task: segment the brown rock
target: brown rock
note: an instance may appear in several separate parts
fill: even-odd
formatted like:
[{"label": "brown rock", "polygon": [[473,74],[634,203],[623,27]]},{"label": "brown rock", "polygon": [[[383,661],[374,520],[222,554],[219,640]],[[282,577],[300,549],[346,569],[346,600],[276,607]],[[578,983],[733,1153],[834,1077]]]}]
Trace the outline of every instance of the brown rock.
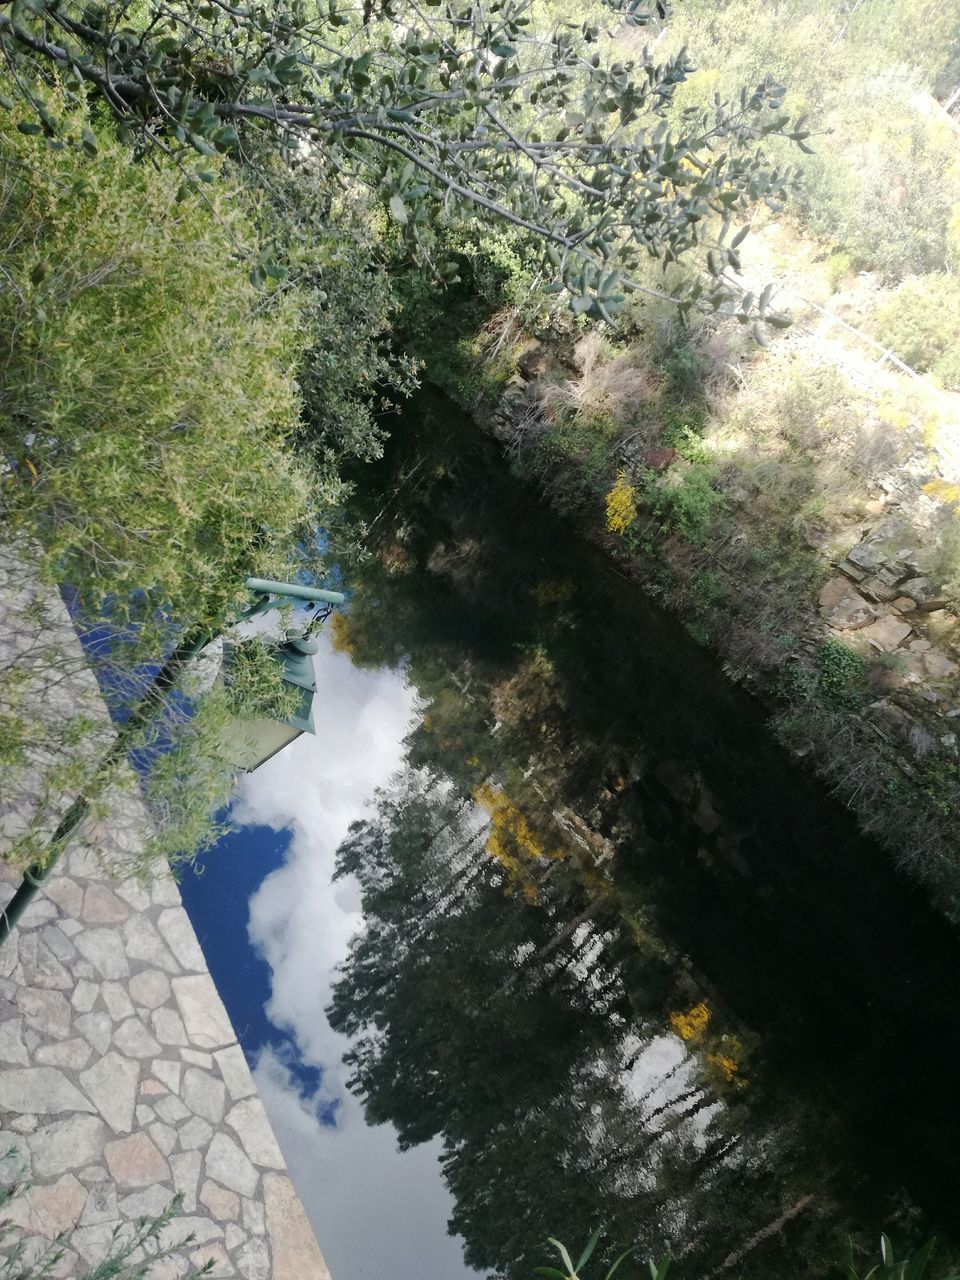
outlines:
[{"label": "brown rock", "polygon": [[267,1226],[273,1249],[273,1265],[272,1280],[331,1280],[330,1274],[290,1180],[285,1174],[268,1173],[263,1176]]},{"label": "brown rock", "polygon": [[233,1192],[223,1187],[208,1178],[204,1183],[200,1193],[200,1200],[215,1218],[222,1220],[237,1220],[239,1216],[240,1204],[239,1197]]},{"label": "brown rock", "polygon": [[911,634],[912,628],[899,615],[888,614],[862,629],[861,634],[872,646],[882,652],[888,652],[897,648]]},{"label": "brown rock", "polygon": [[52,1184],[33,1187],[24,1195],[11,1200],[4,1210],[4,1217],[25,1232],[50,1238],[69,1231],[76,1226],[87,1200],[87,1189],[69,1172]]},{"label": "brown rock", "polygon": [[900,596],[892,601],[892,608],[902,613],[910,612],[916,610],[916,602],[911,598],[907,596]]},{"label": "brown rock", "polygon": [[849,630],[865,627],[877,617],[876,611],[846,578],[839,576],[827,582],[820,592],[819,601],[821,615],[830,626],[842,630]]},{"label": "brown rock", "polygon": [[104,885],[92,884],[86,888],[83,906],[83,919],[89,923],[104,924],[117,924],[125,922],[130,914],[130,907]]},{"label": "brown rock", "polygon": [[153,1142],[143,1133],[135,1133],[130,1136],[105,1145],[104,1155],[111,1175],[121,1188],[140,1188],[169,1179],[171,1175],[167,1162]]}]

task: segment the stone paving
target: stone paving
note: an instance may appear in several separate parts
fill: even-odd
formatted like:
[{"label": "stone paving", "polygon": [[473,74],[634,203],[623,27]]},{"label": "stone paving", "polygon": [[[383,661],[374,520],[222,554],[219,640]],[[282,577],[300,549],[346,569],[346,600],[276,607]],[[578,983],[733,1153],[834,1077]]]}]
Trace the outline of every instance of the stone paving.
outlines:
[{"label": "stone paving", "polygon": [[[159,873],[146,888],[134,879],[111,880],[88,848],[76,848],[65,858],[0,954],[0,1154],[4,1181],[25,1180],[30,1188],[11,1202],[4,1214],[30,1237],[62,1237],[66,1253],[52,1274],[63,1279],[82,1275],[106,1255],[118,1226],[161,1213],[179,1192],[182,1209],[164,1231],[164,1244],[193,1239],[150,1267],[150,1280],[173,1280],[212,1260],[211,1276],[263,1280],[331,1280],[292,1184],[243,1055],[171,876]],[[2,883],[0,903],[12,894],[12,883]],[[0,865],[0,879],[17,879]]]}]

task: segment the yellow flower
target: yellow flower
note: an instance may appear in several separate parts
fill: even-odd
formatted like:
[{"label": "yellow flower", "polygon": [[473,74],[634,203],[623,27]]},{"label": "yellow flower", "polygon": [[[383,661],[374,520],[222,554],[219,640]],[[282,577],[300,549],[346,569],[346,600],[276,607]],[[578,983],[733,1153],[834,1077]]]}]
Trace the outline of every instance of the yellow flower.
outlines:
[{"label": "yellow flower", "polygon": [[685,1013],[675,1012],[670,1014],[670,1024],[675,1033],[687,1042],[698,1042],[702,1037],[710,1021],[710,1012],[706,1002],[700,1002]]},{"label": "yellow flower", "polygon": [[718,1071],[726,1081],[730,1081],[736,1076],[738,1069],[738,1065],[733,1058],[725,1054],[718,1052],[711,1052],[706,1055],[708,1063]]},{"label": "yellow flower", "polygon": [[628,482],[625,471],[619,471],[616,483],[606,496],[606,524],[608,531],[623,535],[636,518],[637,512],[635,487]]}]

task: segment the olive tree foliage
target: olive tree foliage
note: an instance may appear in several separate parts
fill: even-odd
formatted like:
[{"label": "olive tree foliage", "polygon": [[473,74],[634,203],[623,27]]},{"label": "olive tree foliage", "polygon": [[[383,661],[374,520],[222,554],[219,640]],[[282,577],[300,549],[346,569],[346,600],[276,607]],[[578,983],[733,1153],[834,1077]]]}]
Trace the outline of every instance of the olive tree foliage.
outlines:
[{"label": "olive tree foliage", "polygon": [[[544,269],[554,288],[567,291],[574,311],[609,319],[632,290],[658,291],[637,278],[648,257],[666,265],[692,253],[707,267],[667,291],[682,308],[724,309],[783,325],[784,318],[766,314],[767,298],[743,297],[732,278],[745,229],[732,223],[759,199],[779,207],[793,179],[786,168],[768,163],[761,144],[766,136],[787,134],[803,147],[808,133],[782,111],[783,89],[770,79],[669,124],[666,116],[675,91],[692,70],[684,50],[659,63],[648,49],[636,60],[611,60],[599,25],[561,23],[549,29],[538,22],[534,0],[267,0],[255,4],[220,0],[127,0],[99,6],[64,0],[16,0],[0,17],[0,50],[12,68],[29,67],[30,78],[17,80],[36,117],[22,126],[58,137],[64,126],[33,80],[59,78],[77,95],[92,93],[112,112],[128,136],[147,147],[254,158],[268,133],[292,160],[312,153],[347,185],[372,187],[419,257],[444,281],[456,278],[456,264],[443,260],[436,229],[460,218],[489,219],[523,229],[542,246]],[[608,0],[611,21],[642,23],[645,16],[636,0]]]}]

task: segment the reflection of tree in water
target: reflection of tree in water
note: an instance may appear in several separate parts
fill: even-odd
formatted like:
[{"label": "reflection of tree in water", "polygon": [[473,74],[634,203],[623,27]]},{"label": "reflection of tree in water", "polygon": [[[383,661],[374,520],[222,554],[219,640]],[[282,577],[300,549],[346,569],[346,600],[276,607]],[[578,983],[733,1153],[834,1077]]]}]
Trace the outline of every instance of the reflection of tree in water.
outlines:
[{"label": "reflection of tree in water", "polygon": [[[639,967],[621,964],[622,951],[639,949],[623,928],[614,894],[584,891],[574,868],[546,858],[526,875],[537,893],[516,892],[510,870],[487,850],[491,832],[447,783],[410,770],[393,790],[380,796],[376,818],[358,825],[340,852],[340,873],[359,877],[367,928],[355,942],[334,996],[331,1022],[356,1040],[347,1057],[354,1087],[366,1100],[369,1120],[394,1122],[403,1146],[443,1136],[445,1176],[458,1202],[451,1225],[466,1238],[469,1262],[524,1277],[542,1258],[543,1241],[552,1231],[585,1238],[601,1217],[616,1241],[641,1241],[653,1252],[669,1240],[678,1254],[692,1241],[698,1267],[719,1262],[737,1241],[738,1223],[762,1225],[778,1213],[785,1187],[770,1184],[760,1141],[746,1130],[735,1092],[724,1107],[728,1076],[709,1063],[711,1034],[704,1001],[674,1019],[686,1044],[665,1045],[661,1005],[669,974],[657,955],[648,955],[647,987],[636,986]],[[712,1201],[725,1206],[720,1231],[700,1217]]]},{"label": "reflection of tree in water", "polygon": [[[520,1278],[541,1262],[548,1233],[582,1242],[602,1220],[612,1241],[686,1256],[683,1275],[819,1275],[850,1227],[924,1230],[909,1202],[947,1175],[945,1199],[957,1188],[950,1143],[939,1137],[917,1161],[913,1116],[935,1115],[952,1087],[939,1078],[957,1028],[940,1006],[925,1008],[909,972],[946,953],[923,949],[899,895],[885,898],[880,867],[865,881],[848,830],[783,763],[767,759],[754,712],[713,677],[706,660],[667,624],[600,592],[562,530],[531,509],[528,492],[484,479],[486,467],[447,425],[415,442],[415,461],[394,455],[381,490],[361,492],[356,513],[375,523],[375,556],[349,569],[358,594],[337,640],[360,663],[396,662],[405,653],[427,709],[408,746],[409,769],[341,849],[340,868],[361,881],[365,921],[335,992],[331,1020],[356,1040],[348,1059],[371,1121],[392,1120],[404,1145],[442,1136],[445,1175],[457,1201],[452,1226],[464,1236],[471,1263]],[[931,1018],[941,1018],[943,1041],[918,1079],[903,1083],[889,1055]],[[885,985],[888,937],[895,933],[901,981]],[[890,1124],[891,1098],[905,1111]]]}]

